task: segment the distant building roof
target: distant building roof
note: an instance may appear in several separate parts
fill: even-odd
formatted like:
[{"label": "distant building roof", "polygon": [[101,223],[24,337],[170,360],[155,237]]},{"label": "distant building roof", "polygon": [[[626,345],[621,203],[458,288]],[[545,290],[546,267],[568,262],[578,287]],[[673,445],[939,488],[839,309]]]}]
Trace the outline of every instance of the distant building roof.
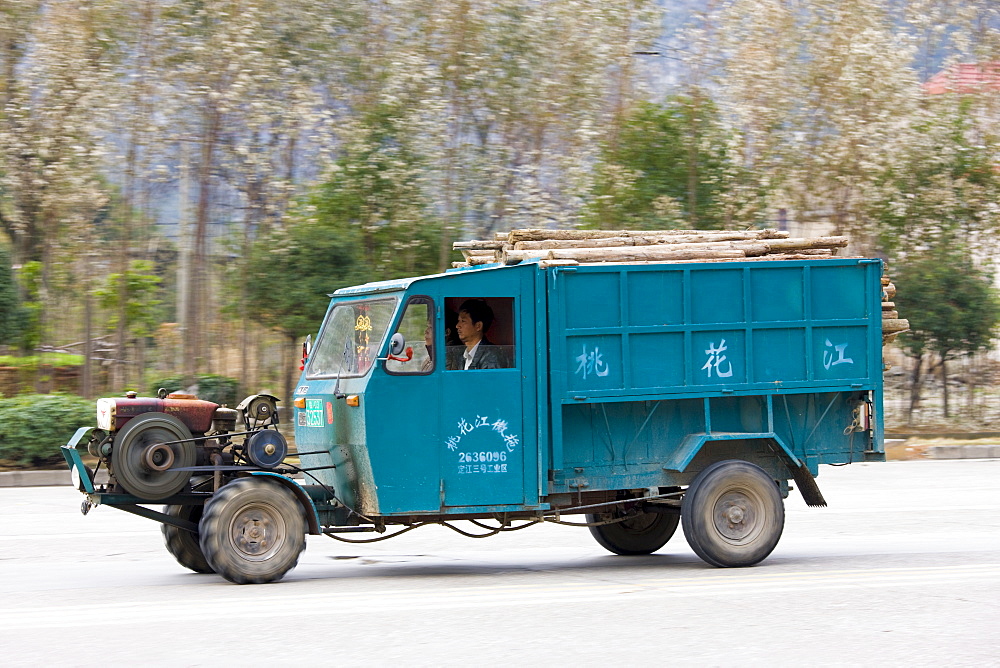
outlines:
[{"label": "distant building roof", "polygon": [[982,92],[986,90],[1000,91],[1000,62],[988,63],[962,63],[953,65],[931,77],[923,86],[925,93],[933,95],[951,93],[969,94]]}]

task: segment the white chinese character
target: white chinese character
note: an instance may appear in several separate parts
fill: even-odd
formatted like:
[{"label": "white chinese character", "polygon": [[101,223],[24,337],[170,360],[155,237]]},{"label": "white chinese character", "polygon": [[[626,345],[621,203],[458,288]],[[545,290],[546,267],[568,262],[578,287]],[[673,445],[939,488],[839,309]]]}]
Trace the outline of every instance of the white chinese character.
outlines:
[{"label": "white chinese character", "polygon": [[604,377],[608,375],[610,371],[610,367],[604,363],[603,359],[598,346],[595,346],[593,351],[588,352],[586,345],[583,345],[581,355],[574,358],[579,364],[573,373],[582,375],[585,380],[589,374],[595,374],[599,377]]},{"label": "white chinese character", "polygon": [[458,422],[458,429],[461,431],[462,435],[466,434],[472,431],[475,428],[463,418]]},{"label": "white chinese character", "polygon": [[448,438],[446,444],[448,449],[453,451],[456,450],[461,438],[460,436],[452,436]]},{"label": "white chinese character", "polygon": [[[599,347],[595,347],[594,351],[590,354],[589,358],[591,362],[591,365],[597,376],[602,377],[609,375],[610,368],[603,362],[602,357],[599,351]],[[603,372],[601,369],[603,366]]]},{"label": "white chinese character", "polygon": [[512,434],[508,435],[505,434],[503,437],[505,441],[508,452],[513,452],[514,448],[519,444],[519,440],[517,436]]},{"label": "white chinese character", "polygon": [[474,427],[477,428],[485,426],[489,426],[488,419],[487,417],[477,415],[476,420]]},{"label": "white chinese character", "polygon": [[[725,343],[725,339],[722,339],[717,349],[713,341],[705,352],[709,357],[702,369],[707,371],[708,377],[711,378],[713,367],[717,376],[721,378],[729,377],[733,376],[733,371],[731,363],[727,362],[727,356],[722,353],[728,349]],[[722,371],[722,363],[727,363],[728,371]]]},{"label": "white chinese character", "polygon": [[586,379],[588,374],[592,369],[588,367],[588,357],[586,347],[584,344],[581,355],[578,356],[574,359],[579,363],[574,373],[579,375],[582,371],[583,379]]},{"label": "white chinese character", "polygon": [[503,436],[508,426],[507,422],[501,419],[499,419],[492,424],[493,430],[497,432]]},{"label": "white chinese character", "polygon": [[835,346],[829,339],[825,339],[825,346],[829,348],[834,348],[837,355],[835,359],[832,352],[828,350],[824,350],[823,356],[824,368],[828,370],[833,366],[841,364],[853,364],[853,359],[845,357],[844,353],[849,343],[845,343]]}]

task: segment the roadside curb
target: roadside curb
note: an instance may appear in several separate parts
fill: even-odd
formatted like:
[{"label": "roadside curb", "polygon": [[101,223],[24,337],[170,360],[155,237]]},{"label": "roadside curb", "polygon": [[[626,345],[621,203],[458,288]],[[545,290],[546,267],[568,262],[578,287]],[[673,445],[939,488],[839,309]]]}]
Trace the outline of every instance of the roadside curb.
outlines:
[{"label": "roadside curb", "polygon": [[993,459],[1000,458],[1000,444],[981,444],[977,445],[940,445],[928,447],[926,452],[927,458],[939,460],[944,459]]},{"label": "roadside curb", "polygon": [[29,487],[68,486],[72,484],[69,469],[61,471],[57,470],[0,472],[0,488],[17,487]]},{"label": "roadside curb", "polygon": [[[70,470],[60,470],[24,471],[0,472],[0,488],[72,486],[72,480]],[[97,483],[107,482],[107,472],[102,470],[97,475]],[[292,477],[301,480],[301,475],[298,474]]]}]

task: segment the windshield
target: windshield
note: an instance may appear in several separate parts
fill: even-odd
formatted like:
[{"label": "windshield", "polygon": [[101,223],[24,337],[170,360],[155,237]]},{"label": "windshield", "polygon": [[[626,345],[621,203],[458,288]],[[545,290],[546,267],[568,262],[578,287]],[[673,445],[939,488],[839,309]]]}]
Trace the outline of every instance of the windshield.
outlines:
[{"label": "windshield", "polygon": [[336,305],[329,314],[310,357],[307,369],[307,377],[348,377],[364,375],[370,368],[382,343],[397,303],[395,299],[378,299]]}]

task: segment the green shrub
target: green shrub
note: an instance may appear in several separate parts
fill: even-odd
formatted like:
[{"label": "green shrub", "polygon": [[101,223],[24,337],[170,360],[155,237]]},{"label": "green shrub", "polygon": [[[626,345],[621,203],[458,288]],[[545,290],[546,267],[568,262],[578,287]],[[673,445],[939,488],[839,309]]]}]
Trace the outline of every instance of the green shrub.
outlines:
[{"label": "green shrub", "polygon": [[[238,380],[218,375],[204,374],[195,376],[197,387],[197,398],[233,407],[238,404]],[[150,385],[150,395],[155,396],[158,389],[163,388],[170,392],[184,392],[188,387],[185,376],[179,375],[160,379]]]},{"label": "green shrub", "polygon": [[58,465],[64,461],[60,452],[60,446],[64,445],[79,427],[95,426],[96,410],[93,401],[74,395],[54,393],[50,394],[27,394],[9,398],[0,398],[0,458],[5,464],[19,466],[37,466]]}]

